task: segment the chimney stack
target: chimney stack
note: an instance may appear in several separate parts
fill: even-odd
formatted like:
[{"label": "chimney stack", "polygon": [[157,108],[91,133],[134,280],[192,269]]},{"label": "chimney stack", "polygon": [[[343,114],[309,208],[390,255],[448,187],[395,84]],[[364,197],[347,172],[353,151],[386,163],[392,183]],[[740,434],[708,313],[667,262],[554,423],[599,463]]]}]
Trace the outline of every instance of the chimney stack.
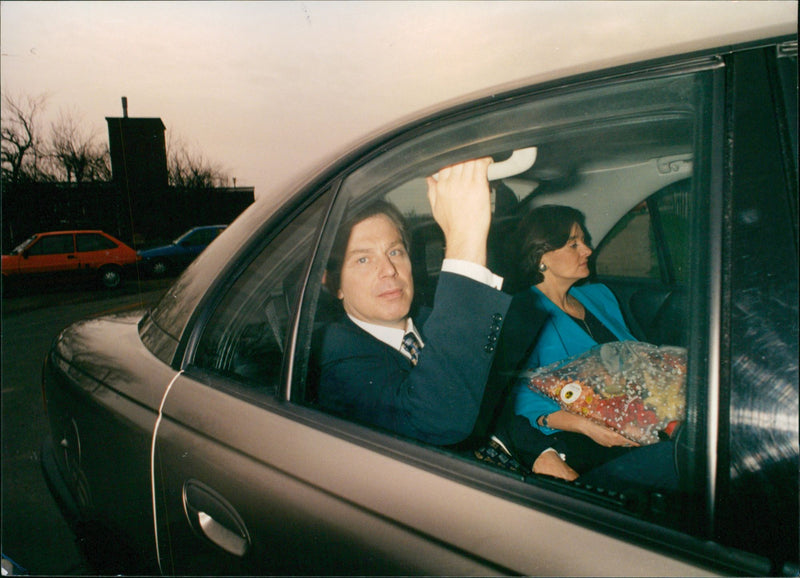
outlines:
[{"label": "chimney stack", "polygon": [[125,118],[129,117],[128,116],[127,97],[123,96],[122,98],[123,116]]}]

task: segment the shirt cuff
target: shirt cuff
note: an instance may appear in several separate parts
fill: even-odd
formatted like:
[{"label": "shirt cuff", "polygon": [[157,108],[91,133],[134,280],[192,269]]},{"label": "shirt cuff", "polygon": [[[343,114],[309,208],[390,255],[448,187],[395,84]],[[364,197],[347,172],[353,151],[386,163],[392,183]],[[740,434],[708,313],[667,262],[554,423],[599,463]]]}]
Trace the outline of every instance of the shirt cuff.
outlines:
[{"label": "shirt cuff", "polygon": [[456,259],[444,259],[442,265],[442,271],[461,275],[483,284],[487,285],[501,291],[504,280],[503,278],[494,274],[487,268],[473,262]]},{"label": "shirt cuff", "polygon": [[540,456],[541,455],[548,452],[555,452],[560,457],[562,461],[566,461],[566,455],[563,453],[559,452],[554,448],[550,447],[541,452]]}]

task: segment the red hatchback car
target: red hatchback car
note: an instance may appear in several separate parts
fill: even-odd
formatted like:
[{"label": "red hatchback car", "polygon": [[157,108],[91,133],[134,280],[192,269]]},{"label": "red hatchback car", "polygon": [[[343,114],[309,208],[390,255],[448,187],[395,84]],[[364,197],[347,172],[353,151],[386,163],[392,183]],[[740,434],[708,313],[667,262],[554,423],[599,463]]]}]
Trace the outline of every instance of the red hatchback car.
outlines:
[{"label": "red hatchback car", "polygon": [[122,242],[102,231],[96,230],[78,230],[48,232],[35,234],[15,248],[9,255],[2,255],[2,274],[4,283],[13,278],[22,277],[26,278],[48,276],[84,276],[91,275],[96,277],[100,285],[106,288],[117,288],[121,283],[124,269],[133,265],[139,260],[136,251]]}]

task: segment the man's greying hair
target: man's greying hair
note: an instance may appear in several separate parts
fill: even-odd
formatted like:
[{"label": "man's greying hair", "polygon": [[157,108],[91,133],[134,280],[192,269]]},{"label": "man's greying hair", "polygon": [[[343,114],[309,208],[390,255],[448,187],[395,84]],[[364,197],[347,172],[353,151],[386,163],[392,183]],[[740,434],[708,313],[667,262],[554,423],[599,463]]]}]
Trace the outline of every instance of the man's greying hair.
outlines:
[{"label": "man's greying hair", "polygon": [[395,226],[399,232],[404,246],[408,253],[410,246],[404,217],[396,206],[384,200],[379,200],[365,206],[348,217],[340,226],[333,244],[326,272],[326,285],[333,295],[337,294],[340,288],[341,272],[348,244],[353,227],[359,223],[369,218],[380,215],[387,217]]}]

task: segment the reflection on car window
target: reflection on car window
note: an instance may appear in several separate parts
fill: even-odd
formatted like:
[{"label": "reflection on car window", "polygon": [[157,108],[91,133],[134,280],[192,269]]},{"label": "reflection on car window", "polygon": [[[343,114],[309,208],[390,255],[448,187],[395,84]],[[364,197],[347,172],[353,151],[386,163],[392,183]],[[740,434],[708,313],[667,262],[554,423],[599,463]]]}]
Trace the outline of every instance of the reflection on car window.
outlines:
[{"label": "reflection on car window", "polygon": [[194,357],[194,365],[242,379],[255,385],[273,390],[278,384],[291,314],[301,290],[305,268],[313,247],[314,234],[318,227],[328,196],[323,196],[296,218],[273,239],[243,272],[221,300],[204,330]]}]

